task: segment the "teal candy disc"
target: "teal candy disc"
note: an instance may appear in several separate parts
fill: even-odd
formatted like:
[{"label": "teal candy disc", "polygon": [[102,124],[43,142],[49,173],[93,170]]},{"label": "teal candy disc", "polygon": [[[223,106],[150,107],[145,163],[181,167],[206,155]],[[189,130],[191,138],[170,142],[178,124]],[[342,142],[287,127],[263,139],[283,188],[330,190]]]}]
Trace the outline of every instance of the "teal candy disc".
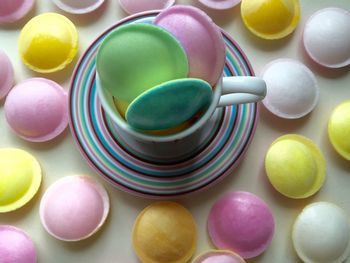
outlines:
[{"label": "teal candy disc", "polygon": [[211,85],[202,79],[186,78],[184,79],[179,79],[166,82],[146,91],[137,97],[128,107],[125,116],[127,121],[133,128],[144,130],[160,130],[174,127],[181,124],[195,116],[199,111],[204,110],[210,105],[213,96]]}]

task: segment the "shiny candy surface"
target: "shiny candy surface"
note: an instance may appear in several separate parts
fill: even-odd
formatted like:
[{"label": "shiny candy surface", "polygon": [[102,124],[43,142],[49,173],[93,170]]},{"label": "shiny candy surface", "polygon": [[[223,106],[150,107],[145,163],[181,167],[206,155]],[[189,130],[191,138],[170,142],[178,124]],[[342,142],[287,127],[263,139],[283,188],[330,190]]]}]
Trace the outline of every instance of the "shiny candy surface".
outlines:
[{"label": "shiny candy surface", "polygon": [[39,142],[47,141],[53,139],[63,132],[63,130],[68,126],[68,107],[67,94],[60,85],[48,79],[40,78],[32,78],[24,81],[15,86],[7,96],[4,107],[6,120],[14,132],[20,137],[28,141]]},{"label": "shiny candy surface", "polygon": [[267,204],[257,196],[248,192],[239,191],[235,192],[229,192],[216,201],[210,211],[208,219],[208,230],[211,240],[216,247],[220,249],[226,249],[234,251],[242,257],[246,259],[258,256],[266,250],[270,244],[274,233],[274,219],[271,211]]},{"label": "shiny candy surface", "polygon": [[0,50],[0,100],[4,98],[10,90],[12,87],[14,80],[14,72],[12,64],[10,60],[6,54],[3,50]]},{"label": "shiny candy surface", "polygon": [[82,1],[72,0],[53,0],[54,3],[61,9],[69,13],[78,14],[84,14],[89,13],[95,10],[101,6],[104,2],[104,0],[86,0]]},{"label": "shiny candy surface", "polygon": [[316,193],[321,188],[324,183],[326,175],[326,166],[324,157],[319,149],[311,140],[299,135],[284,135],[273,142],[268,151],[265,158],[265,167],[268,178],[275,189],[282,194],[288,197],[297,199],[302,198],[306,198]]},{"label": "shiny candy surface", "polygon": [[109,212],[109,198],[105,188],[92,178],[85,176],[68,176],[60,179],[49,187],[42,198],[40,205],[40,217],[42,224],[48,233],[58,239],[65,241],[77,241],[85,239],[97,232],[101,228],[105,221]]},{"label": "shiny candy surface", "polygon": [[24,64],[33,70],[42,73],[49,73],[61,70],[67,66],[72,61],[76,54],[78,49],[78,33],[73,23],[69,19],[62,15],[55,13],[44,13],[33,18],[23,27],[19,39],[19,53]]},{"label": "shiny candy surface", "polygon": [[171,262],[176,263],[184,263],[189,261],[193,254],[196,247],[197,237],[197,233],[195,221],[189,211],[185,208],[177,203],[164,201],[151,204],[142,211],[137,218],[134,224],[132,237],[134,250],[142,263],[167,263]]},{"label": "shiny candy surface", "polygon": [[294,31],[300,19],[300,7],[299,0],[242,0],[241,7],[241,15],[245,25],[254,35],[264,39],[279,39],[285,37]]},{"label": "shiny candy surface", "polygon": [[338,68],[350,65],[350,12],[347,10],[339,8],[326,8],[318,11],[311,16],[306,23],[303,35],[303,41],[305,49],[309,56],[317,63],[329,68]]},{"label": "shiny candy surface", "polygon": [[350,128],[350,101],[345,101],[338,105],[333,111],[329,119],[328,124],[328,135],[331,142],[335,150],[343,157],[348,160],[350,160],[350,144],[349,140]]},{"label": "shiny candy surface", "polygon": [[235,253],[227,250],[228,251],[222,250],[213,250],[202,254],[195,258],[192,262],[193,263],[245,263],[245,260]]},{"label": "shiny candy surface", "polygon": [[344,210],[334,204],[327,202],[317,202],[309,205],[304,208],[295,221],[292,232],[292,239],[295,250],[300,258],[306,263],[338,263],[345,262],[345,259],[348,258],[350,250],[350,228],[348,215],[346,215]]},{"label": "shiny candy surface", "polygon": [[238,5],[241,1],[242,0],[199,0],[199,2],[209,8],[219,10],[224,10],[232,8]]},{"label": "shiny candy surface", "polygon": [[1,0],[0,15],[0,23],[11,23],[19,20],[25,16],[33,7],[35,2],[35,0]]},{"label": "shiny candy surface", "polygon": [[138,1],[132,0],[119,0],[119,3],[126,13],[130,14],[134,14],[145,11],[154,10],[160,10],[165,9],[171,6],[175,3],[175,0],[136,0]]},{"label": "shiny candy surface", "polygon": [[23,150],[12,148],[2,148],[0,151],[0,213],[13,211],[23,206],[31,200],[37,192],[41,184],[42,174],[40,166],[36,159],[31,155]]}]

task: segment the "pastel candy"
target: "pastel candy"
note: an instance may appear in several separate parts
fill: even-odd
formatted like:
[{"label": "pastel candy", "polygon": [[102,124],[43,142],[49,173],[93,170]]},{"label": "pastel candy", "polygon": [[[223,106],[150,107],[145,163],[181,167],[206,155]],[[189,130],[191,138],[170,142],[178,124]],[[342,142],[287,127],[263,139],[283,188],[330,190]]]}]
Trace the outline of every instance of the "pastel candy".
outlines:
[{"label": "pastel candy", "polygon": [[292,237],[294,248],[300,258],[306,263],[311,263],[315,262],[320,263],[339,263],[344,262],[348,257],[350,249],[350,229],[349,220],[343,209],[334,204],[327,202],[318,202],[307,205],[298,216],[293,226]]},{"label": "pastel candy", "polygon": [[322,9],[313,14],[307,21],[304,29],[303,38],[303,42],[305,49],[308,54],[316,63],[329,68],[338,68],[350,65],[350,12],[343,9],[333,7],[335,8],[328,8]]},{"label": "pastel candy", "polygon": [[2,148],[0,151],[0,213],[13,211],[27,204],[35,195],[40,187],[42,176],[41,168],[37,160],[31,155],[23,150],[12,148]]},{"label": "pastel candy", "polygon": [[334,148],[341,156],[347,160],[350,160],[350,144],[349,140],[350,128],[350,101],[348,100],[338,105],[333,111],[329,119],[328,124],[328,134],[330,141]]},{"label": "pastel candy", "polygon": [[266,98],[262,101],[265,107],[272,113],[282,118],[291,119],[295,119],[300,118],[310,113],[317,105],[319,97],[319,88],[315,76],[306,66],[299,62],[291,59],[277,59],[266,65],[262,71],[261,76],[266,81],[267,91]]},{"label": "pastel candy", "polygon": [[105,221],[109,212],[109,199],[106,190],[96,181],[90,177],[84,176],[68,176],[60,179],[49,187],[42,198],[40,205],[40,218],[43,226],[49,234],[58,239],[65,241],[77,241],[85,239],[97,232],[101,228]]},{"label": "pastel candy", "polygon": [[14,72],[12,64],[10,60],[4,51],[0,50],[0,96],[0,100],[4,98],[10,90],[12,87],[14,80]]},{"label": "pastel candy", "polygon": [[138,216],[134,224],[132,237],[134,250],[142,263],[166,263],[170,262],[183,263],[187,263],[192,256],[196,247],[197,235],[196,225],[192,216],[188,210],[177,203],[164,201],[154,203],[145,208]]},{"label": "pastel candy", "polygon": [[230,251],[220,250],[213,250],[202,254],[195,258],[192,262],[193,263],[245,263],[245,260],[242,258],[237,254]]},{"label": "pastel candy", "polygon": [[19,20],[25,16],[32,8],[34,5],[35,0],[1,0],[0,17],[0,23],[11,23]]},{"label": "pastel candy", "polygon": [[61,70],[67,66],[74,58],[78,49],[78,33],[73,23],[69,19],[62,15],[55,13],[44,13],[33,18],[25,25],[21,31],[19,38],[19,50],[20,56],[24,64],[29,68],[34,71],[42,73],[49,73]]},{"label": "pastel candy", "polygon": [[299,135],[285,135],[280,137],[272,143],[266,154],[265,165],[266,173],[270,182],[276,190],[287,197],[299,199],[300,198],[306,198],[316,193],[321,188],[324,183],[326,175],[326,166],[324,157],[319,149],[311,140]]},{"label": "pastel candy", "polygon": [[86,0],[82,1],[70,0],[53,0],[54,3],[61,9],[69,13],[78,14],[84,14],[89,13],[95,10],[101,6],[104,2],[104,0]]},{"label": "pastel candy", "polygon": [[42,78],[32,78],[24,81],[15,86],[7,96],[4,107],[6,119],[9,125],[18,136],[26,140],[36,142],[41,142],[50,140],[58,136],[67,127],[68,121],[68,104],[67,95],[63,88],[56,83],[50,80]]},{"label": "pastel candy", "polygon": [[37,254],[36,249],[34,243],[28,235],[22,230],[16,227],[8,225],[0,225],[0,262],[9,263],[37,263]]},{"label": "pastel candy", "polygon": [[294,31],[300,19],[300,7],[299,0],[242,0],[241,7],[241,16],[246,27],[255,35],[264,39],[279,39],[285,37]]},{"label": "pastel candy", "polygon": [[120,5],[126,13],[131,14],[133,14],[145,11],[152,10],[158,10],[165,9],[171,6],[175,3],[175,0],[136,0],[138,1],[132,0],[119,0]]},{"label": "pastel candy", "polygon": [[241,1],[242,0],[199,0],[200,3],[209,8],[217,10],[224,10],[232,8],[238,5]]},{"label": "pastel candy", "polygon": [[210,211],[208,219],[208,230],[211,240],[216,247],[220,249],[226,249],[234,251],[242,257],[246,259],[258,256],[266,250],[271,243],[274,231],[274,219],[271,211],[265,202],[255,195],[248,192],[238,191],[228,193],[215,202]]},{"label": "pastel candy", "polygon": [[208,82],[211,86],[215,85],[222,74],[225,61],[225,44],[221,32],[208,15],[199,9],[191,6],[176,5],[163,11],[155,18],[154,22],[155,24],[164,28],[170,32],[180,41],[186,52],[189,62],[189,77],[202,79]]}]

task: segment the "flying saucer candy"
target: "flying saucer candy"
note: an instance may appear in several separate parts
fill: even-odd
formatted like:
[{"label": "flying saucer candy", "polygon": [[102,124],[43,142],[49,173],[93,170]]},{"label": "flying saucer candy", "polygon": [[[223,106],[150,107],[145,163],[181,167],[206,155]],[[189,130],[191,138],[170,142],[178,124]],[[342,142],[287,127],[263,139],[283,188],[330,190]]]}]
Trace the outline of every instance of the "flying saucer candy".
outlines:
[{"label": "flying saucer candy", "polygon": [[299,199],[308,197],[316,193],[322,186],[325,180],[326,174],[326,169],[325,160],[321,152],[315,144],[311,140],[299,135],[286,135],[282,136],[272,143],[266,155],[265,162],[265,167],[268,178],[276,190],[287,197]]},{"label": "flying saucer candy", "polygon": [[200,3],[209,8],[219,10],[224,10],[232,8],[238,5],[241,1],[242,0],[199,0]]},{"label": "flying saucer candy", "polygon": [[60,85],[48,79],[40,78],[31,78],[20,83],[11,90],[6,99],[4,107],[6,120],[12,129],[17,135],[26,140],[36,142],[41,142],[53,139],[59,135],[68,126],[68,103],[67,94]]},{"label": "flying saucer candy", "polygon": [[78,49],[78,33],[73,23],[69,19],[62,15],[54,13],[44,13],[33,18],[24,26],[20,34],[19,41],[19,50],[21,58],[24,64],[34,71],[42,73],[49,73],[61,70],[67,66],[72,61],[76,54]]},{"label": "flying saucer candy", "polygon": [[300,19],[300,7],[299,0],[242,0],[241,7],[241,16],[246,27],[255,35],[264,39],[279,39],[285,37],[294,31]]},{"label": "flying saucer candy", "polygon": [[12,87],[14,79],[14,72],[12,64],[10,60],[4,51],[0,50],[0,100],[4,98],[10,90]]},{"label": "flying saucer candy", "polygon": [[295,250],[303,262],[332,263],[344,262],[349,255],[350,249],[350,228],[348,216],[341,208],[334,204],[327,202],[317,202],[309,205],[304,208],[297,218],[293,226],[292,235],[292,239]]},{"label": "flying saucer candy", "polygon": [[107,193],[103,186],[90,177],[84,176],[68,176],[60,179],[50,186],[46,191],[40,203],[40,216],[42,224],[49,234],[58,239],[65,241],[77,241],[85,239],[97,232],[103,225],[109,213],[109,198]]},{"label": "flying saucer candy", "polygon": [[306,66],[299,62],[291,59],[277,59],[266,65],[261,74],[261,77],[265,80],[267,88],[267,93],[265,99],[262,101],[265,107],[272,113],[282,118],[291,119],[301,118],[309,113],[316,107],[319,96],[319,88],[315,76]]},{"label": "flying saucer candy", "polygon": [[32,8],[35,2],[34,0],[1,0],[0,9],[0,23],[11,23],[19,20],[25,16]]},{"label": "flying saucer candy", "polygon": [[303,41],[305,49],[309,56],[317,63],[329,68],[338,68],[350,65],[350,12],[340,8],[326,8],[318,11],[311,16],[306,23],[303,35]]},{"label": "flying saucer candy", "polygon": [[0,213],[13,211],[23,206],[31,200],[37,192],[41,183],[42,175],[40,166],[36,159],[31,155],[23,150],[11,148],[2,148],[0,151]]},{"label": "flying saucer candy", "polygon": [[160,10],[165,9],[171,6],[175,3],[175,0],[136,0],[138,1],[132,0],[119,0],[119,2],[124,11],[129,14],[133,14],[145,11],[152,10]]},{"label": "flying saucer candy", "polygon": [[69,13],[76,14],[84,14],[89,13],[95,10],[101,6],[104,2],[104,0],[86,0],[82,1],[72,0],[53,0],[54,3],[61,9]]}]

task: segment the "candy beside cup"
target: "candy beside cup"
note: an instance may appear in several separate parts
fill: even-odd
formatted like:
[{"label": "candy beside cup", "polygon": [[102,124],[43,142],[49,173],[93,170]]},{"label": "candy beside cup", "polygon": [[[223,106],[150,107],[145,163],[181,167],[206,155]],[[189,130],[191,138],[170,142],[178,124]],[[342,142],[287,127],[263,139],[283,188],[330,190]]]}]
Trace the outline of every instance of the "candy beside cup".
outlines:
[{"label": "candy beside cup", "polygon": [[35,2],[35,0],[1,0],[0,17],[0,23],[10,23],[15,22],[19,20],[25,16],[33,7]]}]

